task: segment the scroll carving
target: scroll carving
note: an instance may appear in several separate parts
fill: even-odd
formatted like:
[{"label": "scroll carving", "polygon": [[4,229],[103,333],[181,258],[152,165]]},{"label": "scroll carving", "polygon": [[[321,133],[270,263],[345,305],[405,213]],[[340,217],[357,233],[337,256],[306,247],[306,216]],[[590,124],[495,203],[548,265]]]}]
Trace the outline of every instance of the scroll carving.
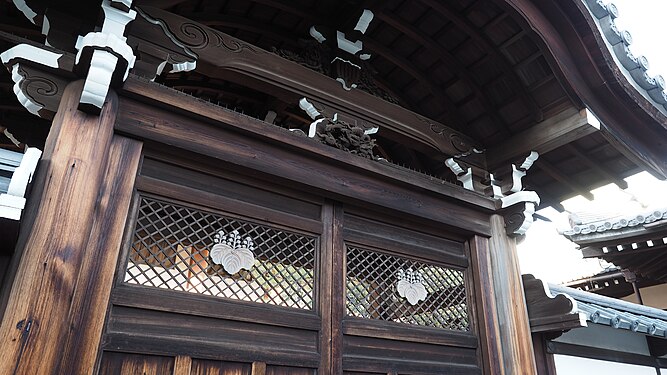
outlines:
[{"label": "scroll carving", "polygon": [[57,110],[62,92],[68,81],[51,72],[68,67],[71,71],[71,64],[63,55],[40,49],[40,48],[24,44],[20,44],[0,54],[0,58],[10,71],[14,82],[14,92],[21,104],[31,113],[44,118],[51,119]]}]

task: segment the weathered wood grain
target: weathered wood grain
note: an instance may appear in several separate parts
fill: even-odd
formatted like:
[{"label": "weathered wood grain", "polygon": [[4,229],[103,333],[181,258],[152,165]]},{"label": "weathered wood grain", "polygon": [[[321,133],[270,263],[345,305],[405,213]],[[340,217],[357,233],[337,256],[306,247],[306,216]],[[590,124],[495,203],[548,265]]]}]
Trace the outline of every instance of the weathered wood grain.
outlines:
[{"label": "weathered wood grain", "polygon": [[0,374],[55,374],[61,371],[58,367],[64,345],[71,330],[78,328],[71,309],[80,275],[93,270],[82,268],[82,263],[92,267],[92,262],[84,262],[85,255],[89,253],[88,242],[96,213],[100,206],[100,190],[104,179],[117,108],[117,97],[111,92],[99,116],[91,116],[77,110],[78,102],[83,83],[79,81],[71,84],[67,87],[48,137],[39,173],[33,183],[42,189],[31,198],[41,201],[33,226],[24,230],[28,231],[25,251],[18,267],[17,276],[8,301],[7,310],[0,328],[0,343],[3,353],[3,359],[0,363]]},{"label": "weathered wood grain", "polygon": [[177,355],[174,360],[174,368],[173,375],[190,375],[191,373],[192,362],[192,358],[188,356]]},{"label": "weathered wood grain", "polygon": [[265,362],[253,362],[252,364],[251,375],[264,375],[266,374],[267,366]]},{"label": "weathered wood grain", "polygon": [[473,280],[473,286],[475,298],[474,303],[477,313],[476,320],[479,328],[480,336],[480,346],[485,373],[492,375],[503,374],[503,369],[501,365],[501,349],[499,339],[499,325],[496,304],[492,291],[493,287],[491,268],[491,262],[489,250],[489,239],[478,236],[474,236],[470,241],[471,272]]},{"label": "weathered wood grain", "polygon": [[114,136],[109,153],[109,159],[100,196],[99,208],[93,220],[93,226],[84,257],[70,310],[70,328],[59,365],[60,374],[89,373],[94,366],[106,316],[115,268],[127,217],[136,175],[141,155],[141,142],[120,136]]},{"label": "weathered wood grain", "polygon": [[492,293],[497,310],[498,324],[498,336],[496,340],[500,345],[500,362],[505,374],[536,374],[536,368],[534,354],[532,348],[531,335],[525,299],[517,255],[516,244],[515,240],[507,236],[503,217],[499,215],[492,215],[490,221],[493,234],[489,241],[490,268],[492,287],[484,293]]},{"label": "weathered wood grain", "polygon": [[175,375],[174,370],[174,359],[170,357],[137,354],[133,354],[112,352],[103,352],[101,363],[98,375],[135,375],[139,374],[144,375]]}]

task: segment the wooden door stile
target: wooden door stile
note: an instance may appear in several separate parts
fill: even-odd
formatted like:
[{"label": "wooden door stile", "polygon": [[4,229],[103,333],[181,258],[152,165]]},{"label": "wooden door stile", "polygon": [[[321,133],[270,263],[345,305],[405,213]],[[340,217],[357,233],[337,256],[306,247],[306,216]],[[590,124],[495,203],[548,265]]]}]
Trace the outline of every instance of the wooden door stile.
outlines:
[{"label": "wooden door stile", "polygon": [[345,251],[345,245],[343,239],[344,216],[343,207],[339,204],[334,204],[331,224],[333,241],[332,246],[333,257],[332,262],[333,275],[332,294],[332,318],[331,349],[332,359],[329,374],[343,374],[343,340],[342,321],[345,315],[346,294],[345,287],[345,282],[346,278],[345,271],[345,264],[346,260]]},{"label": "wooden door stile", "polygon": [[[319,295],[320,315],[322,320],[321,327],[320,351],[321,355],[320,371],[323,375],[332,365],[332,349],[331,345],[332,341],[333,327],[332,314],[334,295],[334,270],[332,266],[334,259],[334,243],[333,228],[329,225],[325,225],[320,241],[320,260],[318,268],[320,270],[319,285]],[[335,207],[333,203],[328,202],[323,206],[322,213],[322,223],[331,223],[335,214]]]},{"label": "wooden door stile", "polygon": [[480,334],[479,338],[482,363],[485,373],[492,375],[504,374],[501,364],[501,350],[498,339],[499,335],[498,320],[497,310],[495,300],[491,292],[493,289],[493,285],[491,273],[491,262],[489,250],[489,239],[484,237],[475,236],[469,241],[470,245],[471,273],[473,278],[474,293],[475,297],[476,315]]}]

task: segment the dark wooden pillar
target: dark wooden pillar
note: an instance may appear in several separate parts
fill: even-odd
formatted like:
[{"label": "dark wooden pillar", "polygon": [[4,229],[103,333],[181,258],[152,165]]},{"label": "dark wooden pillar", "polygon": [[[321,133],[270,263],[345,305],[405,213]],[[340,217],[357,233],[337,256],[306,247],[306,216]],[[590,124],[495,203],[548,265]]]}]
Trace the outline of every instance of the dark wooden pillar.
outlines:
[{"label": "dark wooden pillar", "polygon": [[[508,237],[505,230],[504,218],[499,215],[491,215],[491,229],[492,235],[487,244],[477,245],[477,265],[481,279],[488,276],[487,284],[481,292],[485,294],[486,301],[482,301],[482,308],[484,313],[491,321],[487,323],[487,331],[489,354],[492,358],[490,370],[492,374],[536,374],[536,367],[525,299],[519,266],[515,239]],[[488,247],[488,254],[484,254],[484,247]],[[494,369],[494,361],[498,368]]]},{"label": "dark wooden pillar", "polygon": [[111,91],[99,116],[85,114],[77,109],[83,81],[68,84],[48,137],[31,198],[40,202],[33,207],[31,226],[22,229],[23,255],[18,266],[16,278],[11,290],[6,312],[0,327],[0,346],[2,350],[0,374],[91,374],[95,363],[125,219],[127,214],[141,149],[141,143],[112,134],[119,100]]}]

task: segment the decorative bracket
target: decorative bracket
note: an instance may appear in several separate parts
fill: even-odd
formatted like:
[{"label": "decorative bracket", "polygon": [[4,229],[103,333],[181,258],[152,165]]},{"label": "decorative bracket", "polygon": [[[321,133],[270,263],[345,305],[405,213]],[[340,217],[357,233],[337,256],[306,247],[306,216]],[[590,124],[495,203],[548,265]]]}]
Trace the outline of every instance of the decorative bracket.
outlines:
[{"label": "decorative bracket", "polygon": [[579,312],[576,301],[569,295],[562,293],[555,293],[550,290],[548,284],[530,274],[523,274],[522,278],[531,329],[532,332],[559,332],[575,328],[587,326],[586,318],[585,314]]},{"label": "decorative bracket", "polygon": [[136,16],[136,12],[132,10],[124,11],[113,6],[109,0],[103,0],[102,7],[104,14],[104,23],[100,32],[92,32],[78,39],[76,45],[77,52],[76,59],[76,67],[79,73],[86,76],[84,85],[80,100],[80,109],[95,113],[99,113],[103,105],[109,89],[111,85],[119,85],[126,80],[130,70],[134,65],[136,58],[124,35],[125,28]]},{"label": "decorative bracket", "polygon": [[492,173],[491,183],[495,198],[500,198],[507,195],[521,191],[523,189],[522,182],[522,178],[526,176],[527,172],[539,157],[539,154],[535,151],[531,151],[529,155],[524,159],[518,167],[513,163],[510,170],[504,173],[496,174],[501,176],[501,184]]},{"label": "decorative bracket", "polygon": [[13,220],[20,220],[22,210],[24,209],[26,201],[25,197],[25,193],[28,185],[31,181],[38,162],[43,152],[36,148],[28,148],[23,156],[19,165],[14,171],[6,193],[0,194],[0,217],[7,218]]},{"label": "decorative bracket", "polygon": [[507,234],[512,237],[524,235],[534,220],[533,217],[536,208],[539,204],[540,200],[539,196],[533,191],[523,191],[522,178],[527,174],[527,170],[532,166],[539,156],[537,152],[531,151],[529,155],[523,160],[519,166],[512,164],[509,172],[502,174],[503,178],[500,182],[495,178],[494,174],[490,174],[490,184],[492,196],[498,200],[498,208],[502,210],[505,218],[505,225]]},{"label": "decorative bracket", "polygon": [[[363,52],[363,42],[360,37],[366,32],[368,27],[374,16],[373,12],[367,9],[364,9],[357,22],[353,30],[348,34],[340,30],[330,31],[328,28],[320,26],[312,26],[309,31],[311,37],[319,43],[327,43],[332,49],[338,52],[331,62],[332,68],[332,75],[342,86],[347,91],[357,87],[360,81],[361,73],[361,62],[370,59],[371,55]],[[350,35],[354,35],[356,40],[350,40]]]},{"label": "decorative bracket", "polygon": [[458,162],[453,158],[449,158],[445,160],[445,164],[456,176],[458,181],[462,183],[464,188],[468,190],[474,191],[473,177],[472,168],[468,167],[465,171]]},{"label": "decorative bracket", "polygon": [[19,44],[0,54],[0,59],[10,72],[14,85],[13,90],[20,103],[32,114],[45,118],[51,118],[57,109],[61,92],[66,83],[65,80],[43,70],[55,70],[59,69],[71,72],[72,66],[64,54],[54,52],[26,44]]},{"label": "decorative bracket", "polygon": [[539,205],[540,199],[536,192],[532,191],[521,191],[501,198],[497,201],[505,220],[506,233],[511,237],[524,235],[534,220],[533,215],[537,206]]}]

